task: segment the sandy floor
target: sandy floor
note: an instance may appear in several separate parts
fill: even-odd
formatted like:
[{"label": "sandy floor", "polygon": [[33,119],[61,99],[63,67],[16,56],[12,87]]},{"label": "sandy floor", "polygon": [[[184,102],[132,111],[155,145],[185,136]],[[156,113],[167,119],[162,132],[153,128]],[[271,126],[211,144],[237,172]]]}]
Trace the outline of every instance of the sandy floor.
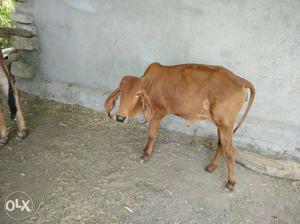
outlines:
[{"label": "sandy floor", "polygon": [[[0,223],[14,223],[3,211],[4,198],[10,193],[17,190],[25,191],[32,196],[36,208],[28,219],[16,223],[149,223],[203,223],[207,224],[226,223],[300,223],[300,183],[271,177],[255,173],[237,164],[237,184],[234,192],[229,192],[224,188],[227,174],[224,163],[212,174],[207,173],[204,168],[213,156],[214,151],[202,145],[202,141],[198,138],[195,147],[189,144],[192,137],[161,129],[152,159],[143,165],[138,162],[147,138],[147,126],[134,123],[122,124],[110,121],[103,114],[79,107],[73,107],[40,99],[26,94],[23,98],[23,105],[29,129],[29,136],[23,141],[14,140],[15,129],[11,129],[11,142],[0,149],[0,196],[1,200]],[[15,125],[10,121],[9,126]]]}]

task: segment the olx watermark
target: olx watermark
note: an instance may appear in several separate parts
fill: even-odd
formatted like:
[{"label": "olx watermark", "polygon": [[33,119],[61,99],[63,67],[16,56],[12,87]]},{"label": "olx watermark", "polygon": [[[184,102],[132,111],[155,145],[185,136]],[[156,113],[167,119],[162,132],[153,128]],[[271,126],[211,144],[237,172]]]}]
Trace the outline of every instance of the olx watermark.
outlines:
[{"label": "olx watermark", "polygon": [[17,191],[13,192],[7,196],[4,202],[4,209],[7,215],[12,219],[17,220],[21,220],[27,218],[31,213],[33,209],[33,201],[30,195],[25,192],[21,191]]}]

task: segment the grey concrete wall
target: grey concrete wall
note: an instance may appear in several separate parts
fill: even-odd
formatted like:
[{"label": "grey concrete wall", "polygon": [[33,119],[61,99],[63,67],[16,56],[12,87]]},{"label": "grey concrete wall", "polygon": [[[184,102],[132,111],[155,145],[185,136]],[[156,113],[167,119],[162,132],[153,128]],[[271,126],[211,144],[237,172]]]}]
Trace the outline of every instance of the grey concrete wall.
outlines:
[{"label": "grey concrete wall", "polygon": [[[142,75],[147,65],[155,61],[168,65],[188,62],[208,64],[216,64],[225,66],[237,74],[251,81],[257,87],[257,97],[247,120],[235,136],[237,145],[264,152],[275,153],[300,159],[300,41],[300,0],[255,0],[251,1],[245,0],[184,0],[180,1],[168,0],[116,0],[112,1],[88,0],[31,0],[34,10],[34,20],[37,27],[40,48],[38,56],[38,72],[33,80],[18,80],[18,84],[22,89],[64,102],[79,104],[99,110],[103,110],[103,103],[107,92],[115,88],[124,74]],[[216,131],[208,121],[197,124],[188,130],[181,119],[170,116],[162,124],[167,128],[192,133],[194,128],[199,127],[198,135],[215,136]]]}]

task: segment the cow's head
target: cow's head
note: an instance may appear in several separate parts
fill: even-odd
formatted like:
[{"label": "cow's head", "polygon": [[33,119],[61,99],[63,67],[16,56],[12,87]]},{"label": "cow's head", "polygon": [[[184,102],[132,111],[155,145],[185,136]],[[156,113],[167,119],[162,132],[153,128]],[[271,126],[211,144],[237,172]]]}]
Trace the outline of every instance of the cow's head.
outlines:
[{"label": "cow's head", "polygon": [[[105,110],[110,118],[114,119],[120,122],[126,122],[129,117],[138,117],[142,113],[144,114],[145,120],[149,122],[152,118],[154,113],[153,108],[151,102],[144,89],[143,79],[132,76],[124,76],[121,81],[118,88],[112,92],[105,102],[104,106]],[[115,105],[115,103],[120,95],[120,103],[119,108],[115,116],[111,116],[111,112]]]}]

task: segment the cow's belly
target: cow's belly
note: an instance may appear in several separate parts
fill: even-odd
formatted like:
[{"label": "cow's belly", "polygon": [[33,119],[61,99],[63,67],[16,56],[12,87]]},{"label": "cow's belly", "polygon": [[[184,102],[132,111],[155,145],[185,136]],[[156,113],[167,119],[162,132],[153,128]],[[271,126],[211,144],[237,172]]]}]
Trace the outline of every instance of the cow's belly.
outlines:
[{"label": "cow's belly", "polygon": [[196,102],[193,104],[188,104],[182,103],[182,106],[178,105],[174,108],[173,109],[172,114],[173,114],[186,120],[187,124],[187,126],[191,126],[192,124],[193,123],[200,120],[211,119],[210,106],[209,101],[206,99],[200,102]]}]

